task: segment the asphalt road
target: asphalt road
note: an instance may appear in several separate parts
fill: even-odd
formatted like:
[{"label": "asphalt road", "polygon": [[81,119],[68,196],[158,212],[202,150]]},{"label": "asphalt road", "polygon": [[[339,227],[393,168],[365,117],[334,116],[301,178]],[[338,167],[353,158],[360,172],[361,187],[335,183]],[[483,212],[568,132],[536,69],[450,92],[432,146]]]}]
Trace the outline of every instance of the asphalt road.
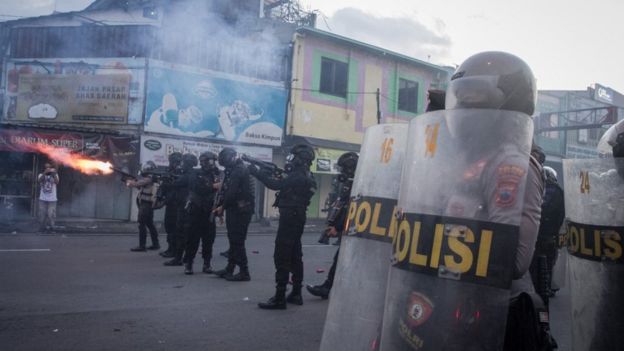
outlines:
[{"label": "asphalt road", "polygon": [[[134,253],[128,250],[138,242],[136,236],[128,235],[59,234],[55,235],[0,235],[0,350],[145,350],[318,350],[328,302],[304,293],[304,306],[290,306],[286,311],[268,311],[257,309],[257,303],[270,297],[274,293],[273,244],[275,228],[266,228],[267,234],[257,232],[249,237],[247,244],[252,281],[233,283],[205,274],[184,275],[181,267],[162,267],[163,259],[154,252]],[[304,236],[305,283],[320,283],[325,277],[336,247],[316,244],[318,228],[310,227]],[[552,322],[554,331],[562,350],[569,350],[568,311],[565,301],[565,287],[553,301]],[[227,248],[226,238],[220,234],[215,241],[213,266],[218,269],[225,265],[226,260],[217,254]],[[320,267],[326,272],[316,273]]]}]

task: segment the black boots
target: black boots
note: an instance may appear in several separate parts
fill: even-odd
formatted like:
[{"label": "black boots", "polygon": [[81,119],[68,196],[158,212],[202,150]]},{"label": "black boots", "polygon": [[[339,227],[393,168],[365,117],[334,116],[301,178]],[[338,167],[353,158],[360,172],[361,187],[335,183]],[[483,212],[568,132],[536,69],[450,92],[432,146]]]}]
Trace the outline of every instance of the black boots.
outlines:
[{"label": "black boots", "polygon": [[138,247],[131,248],[130,251],[135,252],[145,252],[146,250],[147,249],[143,246],[136,246]]},{"label": "black boots", "polygon": [[301,293],[301,285],[297,286],[293,285],[293,289],[290,293],[286,298],[286,302],[300,306],[303,305],[303,301]]},{"label": "black boots", "polygon": [[192,262],[186,262],[185,265],[184,274],[188,275],[192,275],[193,273],[193,269],[192,264],[193,266]]},{"label": "black boots", "polygon": [[311,294],[315,296],[321,297],[323,299],[327,299],[329,295],[331,288],[331,287],[330,283],[326,280],[323,284],[319,285],[307,285],[306,288],[309,292]]},{"label": "black boots", "polygon": [[214,273],[210,265],[210,260],[206,260],[205,258],[202,270],[203,273],[210,274]]},{"label": "black boots", "polygon": [[225,268],[214,272],[214,274],[221,278],[225,278],[229,276],[232,276],[233,272],[234,272],[235,266],[233,263],[228,263],[226,267]]},{"label": "black boots", "polygon": [[243,267],[241,265],[239,273],[232,275],[228,275],[224,276],[225,279],[229,281],[250,281],[250,276],[249,271],[247,266]]},{"label": "black boots", "polygon": [[181,266],[183,265],[182,261],[176,258],[174,258],[170,260],[163,263],[164,266]]},{"label": "black boots", "polygon": [[160,245],[157,243],[153,244],[151,246],[147,247],[147,250],[156,250],[160,249]]},{"label": "black boots", "polygon": [[277,288],[275,296],[271,297],[267,302],[258,303],[258,307],[262,309],[275,310],[283,310],[287,308],[286,303],[285,293],[285,289]]}]

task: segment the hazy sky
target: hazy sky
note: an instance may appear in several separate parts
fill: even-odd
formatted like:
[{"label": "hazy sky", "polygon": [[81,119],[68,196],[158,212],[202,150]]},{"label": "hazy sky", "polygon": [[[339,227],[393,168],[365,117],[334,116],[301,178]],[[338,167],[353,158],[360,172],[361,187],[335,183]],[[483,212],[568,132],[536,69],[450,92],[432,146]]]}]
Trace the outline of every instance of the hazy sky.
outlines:
[{"label": "hazy sky", "polygon": [[[624,49],[621,44],[624,33],[624,1],[620,0],[433,0],[299,0],[306,9],[320,11],[317,27],[437,64],[452,65],[458,64],[472,54],[487,50],[498,50],[511,52],[523,58],[532,68],[538,80],[538,89],[551,89],[582,90],[594,83],[599,83],[624,93]],[[92,0],[0,0],[0,19],[11,19],[1,15],[32,16],[48,14],[55,9],[61,12],[79,10],[87,6]]]}]

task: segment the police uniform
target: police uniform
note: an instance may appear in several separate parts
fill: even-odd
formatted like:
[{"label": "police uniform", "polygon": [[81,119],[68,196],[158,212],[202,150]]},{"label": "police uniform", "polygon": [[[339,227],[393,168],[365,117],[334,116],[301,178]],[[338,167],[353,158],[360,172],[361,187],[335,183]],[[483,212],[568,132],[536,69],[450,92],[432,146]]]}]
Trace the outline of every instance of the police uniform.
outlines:
[{"label": "police uniform", "polygon": [[175,243],[175,248],[174,255],[172,259],[163,263],[165,266],[181,266],[183,263],[183,257],[186,246],[186,243],[190,226],[190,218],[189,213],[185,210],[186,201],[188,197],[189,191],[190,178],[193,172],[192,167],[187,167],[180,172],[180,174],[172,182],[169,186],[173,195],[174,200],[177,205],[176,208],[176,225],[174,241]]},{"label": "police uniform", "polygon": [[[303,268],[301,238],[306,220],[306,211],[316,188],[316,183],[308,169],[304,165],[296,168],[283,179],[278,179],[271,177],[264,173],[253,171],[254,175],[266,186],[270,189],[280,191],[275,205],[279,210],[280,215],[277,235],[275,241],[274,262],[276,270],[275,277],[277,294],[282,302],[282,306],[286,307],[284,302],[286,288],[289,281],[289,274],[292,273],[293,289],[287,301],[298,304],[302,304],[301,297],[301,286],[303,279]],[[260,308],[266,308],[266,304],[260,304]]]},{"label": "police uniform", "polygon": [[[164,225],[167,236],[168,249],[160,255],[164,257],[173,257],[175,254],[175,235],[177,224],[177,214],[179,205],[176,200],[175,191],[167,186],[170,184],[166,181],[161,185],[162,191],[165,198],[165,204]],[[180,175],[180,170],[177,168],[169,167],[168,172],[173,175]]]},{"label": "police uniform", "polygon": [[211,214],[216,191],[213,186],[219,179],[218,171],[207,171],[202,169],[192,172],[189,177],[189,194],[186,205],[186,210],[190,220],[184,260],[186,267],[185,273],[192,274],[192,264],[198,250],[200,239],[202,244],[202,257],[204,262],[203,269],[204,273],[213,273],[210,267],[210,263],[212,256],[212,249],[216,233],[216,224],[214,220],[211,221]]},{"label": "police uniform", "polygon": [[[227,233],[230,247],[229,249],[228,264],[225,269],[214,273],[230,281],[246,281],[250,280],[245,244],[249,224],[254,211],[254,205],[255,201],[253,184],[248,170],[245,166],[242,161],[237,159],[230,165],[224,165],[226,168],[226,175],[222,186],[224,187],[223,196],[223,202],[222,206],[225,211]],[[233,274],[235,266],[239,266],[241,272]]]},{"label": "police uniform", "polygon": [[139,211],[138,216],[139,238],[139,246],[131,250],[134,251],[146,251],[146,244],[147,230],[149,230],[152,243],[152,246],[148,248],[155,250],[159,248],[159,243],[157,230],[153,222],[153,204],[155,187],[151,177],[142,177],[135,181],[130,180],[127,182],[127,186],[139,188],[139,193],[137,198],[137,202]]},{"label": "police uniform", "polygon": [[[469,163],[461,176],[463,181],[448,202],[446,212],[450,216],[471,218],[499,223],[509,223],[517,218],[521,218],[518,245],[513,273],[512,294],[523,291],[532,291],[533,287],[526,273],[531,262],[540,221],[542,197],[544,187],[541,166],[538,162],[531,156],[528,171],[525,171],[525,159],[515,146],[505,144],[498,153]],[[524,199],[519,199],[517,194],[524,194]],[[526,184],[521,181],[526,175]]]}]

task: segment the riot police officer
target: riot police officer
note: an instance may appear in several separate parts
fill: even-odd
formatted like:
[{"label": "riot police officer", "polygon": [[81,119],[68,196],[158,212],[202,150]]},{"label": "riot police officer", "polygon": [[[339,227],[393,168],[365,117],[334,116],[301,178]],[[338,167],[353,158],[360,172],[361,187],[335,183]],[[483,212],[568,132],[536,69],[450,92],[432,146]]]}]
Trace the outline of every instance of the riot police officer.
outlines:
[{"label": "riot police officer", "polygon": [[182,162],[180,174],[171,182],[170,187],[175,195],[175,200],[178,205],[177,207],[175,237],[175,248],[174,257],[170,260],[163,263],[166,266],[181,266],[188,236],[188,230],[190,226],[189,212],[185,208],[189,193],[190,180],[194,171],[193,169],[198,163],[197,157],[193,154],[187,153],[182,156]]},{"label": "riot police officer", "polygon": [[[167,242],[168,246],[166,250],[160,253],[161,256],[167,258],[172,258],[175,254],[175,233],[177,222],[177,209],[178,205],[175,200],[176,200],[175,193],[168,188],[168,181],[166,180],[161,185],[160,190],[165,199],[164,227],[167,234]],[[182,154],[179,152],[174,152],[169,155],[168,159],[169,163],[167,171],[173,175],[179,175],[180,173],[182,161]]]},{"label": "riot police officer", "polygon": [[[225,168],[225,177],[221,186],[222,200],[214,211],[221,215],[225,211],[226,226],[229,244],[228,265],[223,269],[215,272],[216,275],[230,281],[250,281],[250,276],[245,245],[248,227],[254,211],[254,186],[248,170],[243,161],[237,158],[237,152],[232,148],[226,147],[218,154],[218,163]],[[239,266],[239,272],[234,274],[235,267]]]},{"label": "riot police officer", "polygon": [[[338,197],[331,206],[326,220],[328,236],[337,236],[345,230],[344,226],[351,194],[352,185],[358,160],[358,155],[354,152],[347,152],[340,156],[337,163],[340,171],[340,188]],[[339,248],[334,256],[333,263],[326,279],[321,285],[307,285],[306,287],[310,294],[326,299],[332,287],[339,255]]]},{"label": "riot police officer", "polygon": [[[157,230],[153,222],[153,206],[155,194],[155,188],[153,180],[150,176],[146,175],[150,172],[156,169],[154,162],[148,160],[141,170],[141,176],[136,180],[128,179],[125,186],[138,188],[139,192],[137,196],[137,203],[139,211],[138,215],[139,237],[139,246],[132,248],[131,251],[136,252],[142,252],[148,249],[153,250],[160,249]],[[146,249],[146,244],[147,230],[149,229],[152,244],[153,245]]]},{"label": "riot police officer", "polygon": [[188,230],[185,254],[184,258],[185,268],[185,274],[193,274],[193,262],[199,246],[200,238],[202,243],[203,272],[208,274],[213,273],[210,263],[212,256],[212,249],[216,233],[216,224],[213,216],[211,216],[215,195],[218,188],[219,176],[219,171],[216,165],[217,155],[208,151],[201,154],[199,157],[200,170],[191,173],[189,179],[189,195],[185,206],[190,222]]},{"label": "riot police officer", "polygon": [[558,249],[558,235],[565,216],[564,192],[558,184],[556,171],[550,167],[546,166],[544,168],[545,180],[545,189],[541,211],[541,218],[535,250],[530,268],[531,276],[535,287],[546,303],[553,294],[551,289],[552,271],[557,257]]},{"label": "riot police officer", "polygon": [[[274,261],[276,269],[276,294],[266,302],[257,304],[263,309],[286,309],[286,302],[300,305],[304,304],[300,293],[303,279],[303,268],[301,238],[306,220],[306,210],[316,189],[316,183],[309,169],[315,157],[314,151],[310,146],[301,144],[293,146],[286,160],[286,175],[281,179],[265,172],[260,172],[254,164],[249,166],[250,172],[266,186],[270,189],[278,191],[274,206],[278,208],[280,214],[278,230],[275,242]],[[287,299],[285,295],[290,273],[292,273],[293,288]]]}]

